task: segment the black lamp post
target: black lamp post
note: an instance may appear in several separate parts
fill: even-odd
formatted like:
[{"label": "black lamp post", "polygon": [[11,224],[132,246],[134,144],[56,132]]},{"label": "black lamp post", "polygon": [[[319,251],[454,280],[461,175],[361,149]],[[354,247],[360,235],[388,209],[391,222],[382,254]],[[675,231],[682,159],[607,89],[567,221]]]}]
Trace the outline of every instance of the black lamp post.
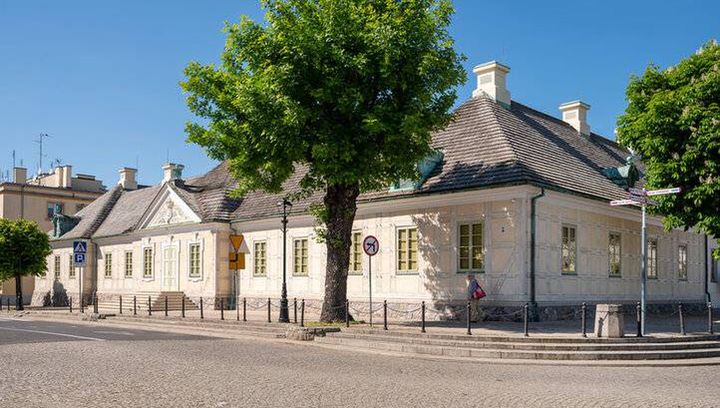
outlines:
[{"label": "black lamp post", "polygon": [[287,233],[288,214],[292,206],[291,202],[287,198],[283,198],[283,201],[278,203],[278,207],[282,207],[282,221],[283,243],[283,276],[281,296],[279,317],[278,321],[282,323],[290,323],[289,314],[287,292],[286,276],[287,274],[287,241],[286,237]]}]

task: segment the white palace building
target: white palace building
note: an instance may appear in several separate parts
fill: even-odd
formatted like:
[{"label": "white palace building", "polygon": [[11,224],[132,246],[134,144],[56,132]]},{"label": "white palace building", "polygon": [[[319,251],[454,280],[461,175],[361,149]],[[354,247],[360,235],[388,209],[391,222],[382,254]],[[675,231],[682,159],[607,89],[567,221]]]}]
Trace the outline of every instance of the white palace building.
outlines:
[{"label": "white palace building", "polygon": [[[568,318],[581,302],[635,304],[640,295],[640,210],[634,207],[610,207],[609,200],[622,199],[642,172],[626,160],[631,154],[616,143],[591,132],[587,119],[588,104],[578,101],[560,105],[561,119],[535,110],[512,99],[505,82],[510,69],[494,61],[474,67],[478,89],[455,111],[455,121],[432,137],[437,153],[421,163],[421,180],[401,182],[386,191],[360,195],[348,276],[348,298],[356,305],[363,305],[368,299],[367,257],[361,253],[360,242],[366,235],[376,235],[382,247],[373,261],[373,297],[402,307],[425,301],[433,318],[452,317],[453,306],[465,302],[465,275],[474,272],[489,294],[484,302],[490,312],[535,303],[541,319]],[[57,223],[46,277],[37,278],[33,304],[62,295],[78,299],[80,270],[71,266],[72,241],[85,239],[89,247],[88,263],[82,274],[83,297],[109,302],[121,296],[175,294],[196,302],[201,296],[208,305],[218,305],[218,299],[240,296],[255,299],[279,298],[282,279],[282,236],[279,203],[284,196],[257,192],[236,200],[230,194],[236,185],[225,162],[200,177],[182,178],[182,165],[165,164],[162,184],[148,187],[137,186],[135,169],[122,168],[119,184],[75,215]],[[717,266],[707,255],[716,240],[678,229],[665,232],[658,217],[649,217],[648,262],[648,294],[650,306],[680,302],[700,304],[720,294]],[[308,206],[320,199],[318,195],[293,204],[287,232],[288,295],[318,303],[323,295],[326,251],[324,244],[317,242]],[[229,269],[230,235],[242,235],[245,262],[238,271]],[[296,191],[299,176],[287,182],[286,191]]]}]

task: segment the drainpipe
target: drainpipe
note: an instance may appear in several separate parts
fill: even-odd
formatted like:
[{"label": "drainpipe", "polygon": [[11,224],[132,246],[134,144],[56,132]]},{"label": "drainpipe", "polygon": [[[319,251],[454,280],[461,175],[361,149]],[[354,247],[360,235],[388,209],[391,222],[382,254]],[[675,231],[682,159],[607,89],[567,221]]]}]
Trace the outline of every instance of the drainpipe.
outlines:
[{"label": "drainpipe", "polygon": [[531,213],[530,217],[531,231],[530,254],[530,270],[529,274],[530,284],[529,307],[530,317],[532,321],[539,321],[538,306],[536,300],[536,283],[535,264],[536,242],[536,201],[545,196],[545,192],[544,188],[541,188],[541,192],[537,195],[531,198]]},{"label": "drainpipe", "polygon": [[704,277],[705,275],[704,284],[705,294],[706,298],[706,302],[711,302],[711,295],[709,289],[709,273],[708,269],[709,263],[709,239],[706,233],[704,237],[705,246],[704,269]]}]

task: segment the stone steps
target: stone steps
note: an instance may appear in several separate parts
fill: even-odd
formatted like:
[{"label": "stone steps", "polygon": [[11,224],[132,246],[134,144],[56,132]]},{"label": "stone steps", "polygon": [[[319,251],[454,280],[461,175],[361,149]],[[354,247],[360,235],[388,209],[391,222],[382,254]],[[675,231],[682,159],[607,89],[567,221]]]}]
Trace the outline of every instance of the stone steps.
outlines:
[{"label": "stone steps", "polygon": [[340,346],[345,348],[387,352],[393,352],[474,359],[592,361],[619,361],[697,359],[720,357],[720,336],[703,335],[676,337],[605,339],[591,338],[494,336],[464,336],[445,334],[424,334],[404,332],[395,333],[371,331],[361,329],[329,334],[325,337],[319,337],[314,340],[321,344]]}]

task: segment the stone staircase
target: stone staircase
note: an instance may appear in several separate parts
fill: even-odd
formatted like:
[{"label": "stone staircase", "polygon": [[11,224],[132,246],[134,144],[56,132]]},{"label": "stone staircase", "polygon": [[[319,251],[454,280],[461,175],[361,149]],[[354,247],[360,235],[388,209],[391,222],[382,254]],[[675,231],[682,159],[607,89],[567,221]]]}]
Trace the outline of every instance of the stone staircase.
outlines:
[{"label": "stone staircase", "polygon": [[481,360],[540,360],[587,361],[633,361],[644,360],[717,359],[720,364],[720,335],[695,335],[664,337],[627,337],[619,339],[547,336],[536,337],[478,335],[468,336],[448,334],[426,334],[410,332],[394,332],[366,329],[344,329],[343,332],[329,334],[325,337],[316,337],[315,342],[344,348],[450,357]]},{"label": "stone staircase", "polygon": [[[133,296],[137,297],[137,312],[147,312],[148,308],[148,297],[150,300],[151,308],[153,312],[161,312],[165,310],[165,300],[167,297],[168,311],[180,311],[182,308],[182,302],[184,297],[186,310],[196,310],[200,308],[181,291],[163,291],[161,292],[139,292],[133,295],[127,295],[122,297],[122,303],[123,313],[132,313],[133,309]],[[120,296],[115,296],[111,299],[98,302],[98,309],[102,312],[111,312],[118,313],[120,309]]]}]

